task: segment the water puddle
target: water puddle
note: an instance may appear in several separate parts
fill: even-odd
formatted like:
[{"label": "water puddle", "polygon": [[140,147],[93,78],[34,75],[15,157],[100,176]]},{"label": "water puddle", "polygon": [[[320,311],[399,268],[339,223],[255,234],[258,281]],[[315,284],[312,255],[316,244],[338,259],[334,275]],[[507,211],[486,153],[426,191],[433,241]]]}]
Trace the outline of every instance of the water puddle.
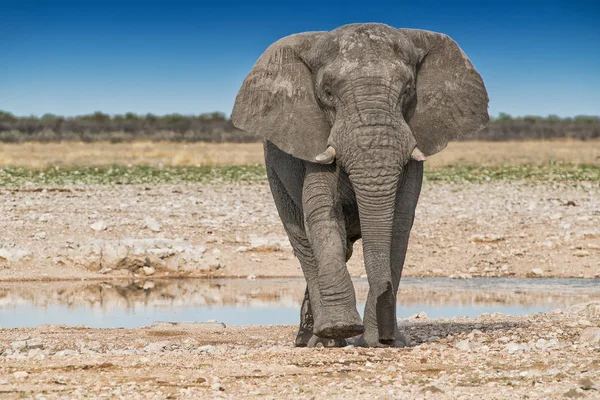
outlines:
[{"label": "water puddle", "polygon": [[[215,279],[211,280],[164,280],[132,282],[100,282],[0,283],[0,327],[33,327],[45,324],[83,325],[96,328],[131,327],[148,326],[157,321],[199,321],[216,320],[231,325],[297,324],[299,317],[299,309],[306,285],[302,279]],[[564,308],[574,304],[600,299],[600,279],[476,279],[460,280],[437,278],[407,278],[402,280],[397,309],[398,317],[402,319],[423,311],[431,318],[463,316],[471,317],[494,312],[516,315],[547,311],[556,308]],[[359,308],[362,313],[368,289],[367,280],[356,280],[354,284]]]}]

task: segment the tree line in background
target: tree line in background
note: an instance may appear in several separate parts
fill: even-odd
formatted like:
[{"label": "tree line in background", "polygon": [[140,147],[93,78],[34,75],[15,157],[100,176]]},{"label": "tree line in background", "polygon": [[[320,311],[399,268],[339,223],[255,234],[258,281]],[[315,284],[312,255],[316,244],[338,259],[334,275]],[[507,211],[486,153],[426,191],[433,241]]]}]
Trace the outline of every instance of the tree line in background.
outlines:
[{"label": "tree line in background", "polygon": [[[252,142],[261,140],[258,136],[236,129],[230,119],[220,112],[188,116],[177,114],[171,114],[160,116],[151,114],[139,115],[132,113],[111,116],[101,112],[73,117],[64,117],[51,114],[46,114],[40,117],[19,117],[7,112],[0,111],[0,142],[32,142],[82,141],[86,142],[109,141],[114,143],[132,141],[219,142]],[[552,115],[545,117],[534,116],[512,117],[501,112],[498,117],[491,120],[488,128],[463,139],[496,141],[509,140],[571,138],[584,140],[600,138],[600,116],[578,116],[571,118],[561,118]]]}]

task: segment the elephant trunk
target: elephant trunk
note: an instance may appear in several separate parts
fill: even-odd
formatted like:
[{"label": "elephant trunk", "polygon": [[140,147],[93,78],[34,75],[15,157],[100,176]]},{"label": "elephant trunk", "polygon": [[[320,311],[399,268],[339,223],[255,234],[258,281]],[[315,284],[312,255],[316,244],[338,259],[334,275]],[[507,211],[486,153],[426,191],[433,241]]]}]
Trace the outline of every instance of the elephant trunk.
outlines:
[{"label": "elephant trunk", "polygon": [[391,255],[392,233],[397,190],[402,171],[403,160],[408,160],[411,149],[407,149],[397,126],[378,126],[357,128],[352,134],[358,145],[343,149],[338,160],[347,173],[356,194],[363,243],[364,261],[370,288],[370,297],[376,300],[376,313],[378,324],[380,342],[386,344],[393,343],[396,324],[395,307],[396,299],[391,270]]},{"label": "elephant trunk", "polygon": [[394,342],[395,318],[395,308],[396,296],[392,282],[391,267],[391,250],[392,232],[397,184],[398,180],[395,173],[391,173],[386,178],[380,177],[376,187],[366,182],[359,176],[351,176],[351,180],[355,189],[359,212],[363,244],[364,260],[372,298],[376,299],[376,312],[378,324],[380,342],[386,344]]}]

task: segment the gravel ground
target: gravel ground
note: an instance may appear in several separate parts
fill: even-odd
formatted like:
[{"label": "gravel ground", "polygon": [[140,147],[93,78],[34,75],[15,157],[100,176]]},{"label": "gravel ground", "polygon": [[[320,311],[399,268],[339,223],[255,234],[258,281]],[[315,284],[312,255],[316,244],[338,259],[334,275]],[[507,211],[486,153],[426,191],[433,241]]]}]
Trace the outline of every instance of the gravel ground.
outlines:
[{"label": "gravel ground", "polygon": [[[491,398],[600,398],[600,303],[586,303],[560,310],[526,316],[485,315],[475,318],[430,319],[422,313],[399,322],[413,344],[405,349],[366,349],[350,346],[339,349],[304,349],[292,347],[295,326],[223,327],[220,323],[165,324],[133,329],[97,329],[51,325],[0,330],[0,398],[72,398],[95,397],[134,398]],[[100,279],[138,278],[145,294],[147,279],[199,276],[221,277],[300,276],[300,270],[288,244],[266,184],[242,185],[167,184],[152,186],[118,185],[0,189],[0,280],[6,281],[0,299],[6,302],[33,299],[43,304],[64,301],[120,300],[125,295],[118,287],[91,285],[87,290],[40,288],[24,292],[23,280]],[[592,182],[546,183],[491,182],[480,184],[425,183],[419,205],[404,276],[441,277],[600,277],[600,187]],[[348,266],[353,277],[365,276],[359,244]],[[203,296],[220,296],[225,304],[228,294],[212,287],[195,291]],[[301,284],[289,293],[294,302],[302,293]],[[185,280],[172,289],[192,293]],[[249,291],[269,299],[268,292]],[[143,293],[131,291],[132,301]]]},{"label": "gravel ground", "polygon": [[[0,188],[0,280],[97,279],[136,277],[185,277],[189,276],[244,277],[301,276],[299,265],[293,256],[266,184],[225,185],[191,184],[152,186],[124,185],[75,186],[55,188],[24,187],[16,189]],[[468,277],[600,277],[600,186],[593,182],[538,183],[494,182],[479,184],[425,183],[418,208],[405,268],[404,276]],[[349,267],[352,277],[364,276],[361,247],[357,242]]]},{"label": "gravel ground", "polygon": [[95,329],[49,325],[31,329],[0,329],[0,397],[5,398],[79,398],[90,397],[155,399],[172,398],[449,398],[530,399],[553,398],[599,398],[600,391],[600,302],[579,304],[564,311],[559,310],[522,317],[487,314],[474,319],[462,318],[429,320],[423,315],[399,321],[412,343],[410,347],[399,349],[367,349],[350,346],[336,349],[323,348],[309,349],[291,347],[296,327],[284,326],[225,327],[217,322],[176,325],[161,323],[148,328],[128,329]]}]

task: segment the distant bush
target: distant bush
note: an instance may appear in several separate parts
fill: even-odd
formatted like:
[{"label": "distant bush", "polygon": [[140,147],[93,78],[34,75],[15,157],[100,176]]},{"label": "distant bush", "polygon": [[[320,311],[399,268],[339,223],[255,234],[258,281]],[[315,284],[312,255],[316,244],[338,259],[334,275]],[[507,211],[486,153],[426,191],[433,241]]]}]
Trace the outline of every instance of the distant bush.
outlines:
[{"label": "distant bush", "polygon": [[[0,111],[0,142],[11,143],[34,141],[38,142],[79,141],[89,142],[108,141],[115,143],[137,141],[210,142],[250,142],[261,141],[258,136],[236,129],[225,114],[218,112],[196,115],[169,114],[161,116],[152,114],[140,115],[129,113],[110,116],[99,111],[92,114],[73,117],[64,117],[46,113],[41,117],[18,117],[8,112]],[[463,139],[470,139],[494,141],[536,139],[570,138],[583,140],[600,138],[600,118],[596,116],[578,116],[571,118],[560,118],[554,114],[544,117],[535,116],[513,117],[505,113],[500,113],[497,118],[491,120],[487,128]]]}]

